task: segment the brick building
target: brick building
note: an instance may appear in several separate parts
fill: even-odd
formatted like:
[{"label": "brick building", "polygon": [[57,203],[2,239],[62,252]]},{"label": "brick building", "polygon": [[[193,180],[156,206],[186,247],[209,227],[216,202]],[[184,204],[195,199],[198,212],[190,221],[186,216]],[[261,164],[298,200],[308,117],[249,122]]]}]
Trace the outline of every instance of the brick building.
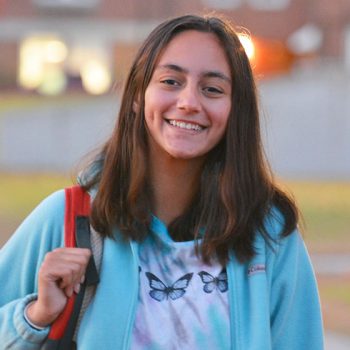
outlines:
[{"label": "brick building", "polygon": [[[29,81],[27,88],[52,93],[65,91],[70,88],[80,86],[82,79],[84,87],[89,85],[89,75],[96,80],[100,79],[108,87],[112,80],[121,81],[125,71],[137,46],[152,28],[163,19],[173,16],[188,13],[201,13],[216,10],[225,14],[237,25],[248,29],[254,40],[256,54],[254,65],[257,72],[267,75],[288,70],[298,59],[325,57],[346,63],[350,61],[350,2],[346,0],[173,0],[113,0],[0,0],[0,88],[13,87],[27,77]],[[42,67],[36,64],[35,57],[48,50]],[[35,80],[34,73],[45,67],[44,80]],[[52,85],[49,81],[56,81],[56,86]]]}]

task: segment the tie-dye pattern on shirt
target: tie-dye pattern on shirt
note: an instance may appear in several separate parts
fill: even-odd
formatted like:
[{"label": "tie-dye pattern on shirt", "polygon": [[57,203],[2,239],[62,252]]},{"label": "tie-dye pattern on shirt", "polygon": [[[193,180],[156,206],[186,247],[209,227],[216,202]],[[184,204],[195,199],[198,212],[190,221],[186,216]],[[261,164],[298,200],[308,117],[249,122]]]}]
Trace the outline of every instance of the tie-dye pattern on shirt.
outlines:
[{"label": "tie-dye pattern on shirt", "polygon": [[218,262],[210,266],[204,264],[196,255],[194,249],[194,242],[174,242],[170,237],[166,227],[161,221],[154,217],[149,237],[141,244],[139,250],[140,272],[140,282],[139,297],[131,344],[131,350],[146,349],[153,350],[192,349],[218,349],[222,350],[230,349],[230,332],[229,311],[227,293],[228,288],[226,272]]}]

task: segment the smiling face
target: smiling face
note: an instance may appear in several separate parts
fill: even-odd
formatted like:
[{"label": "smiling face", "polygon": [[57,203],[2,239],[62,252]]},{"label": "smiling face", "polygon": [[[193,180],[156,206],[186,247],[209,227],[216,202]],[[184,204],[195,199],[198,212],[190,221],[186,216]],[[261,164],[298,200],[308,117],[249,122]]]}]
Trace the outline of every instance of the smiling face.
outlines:
[{"label": "smiling face", "polygon": [[153,73],[151,80],[145,92],[145,118],[149,136],[149,143],[155,156],[168,156],[178,159],[191,159],[204,156],[217,145],[224,135],[231,107],[231,94],[232,86],[230,68],[223,49],[215,35],[210,33],[188,30],[175,36],[166,47],[161,55]]}]

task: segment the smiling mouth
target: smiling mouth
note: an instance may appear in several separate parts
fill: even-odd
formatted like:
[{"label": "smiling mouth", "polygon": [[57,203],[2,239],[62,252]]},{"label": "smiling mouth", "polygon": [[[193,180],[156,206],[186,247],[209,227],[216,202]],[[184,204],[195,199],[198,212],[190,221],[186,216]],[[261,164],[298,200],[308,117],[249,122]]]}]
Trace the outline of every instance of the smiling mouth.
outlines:
[{"label": "smiling mouth", "polygon": [[194,124],[182,121],[171,120],[167,120],[168,123],[173,126],[182,129],[198,131],[201,131],[205,129],[205,127],[201,126],[198,124]]}]

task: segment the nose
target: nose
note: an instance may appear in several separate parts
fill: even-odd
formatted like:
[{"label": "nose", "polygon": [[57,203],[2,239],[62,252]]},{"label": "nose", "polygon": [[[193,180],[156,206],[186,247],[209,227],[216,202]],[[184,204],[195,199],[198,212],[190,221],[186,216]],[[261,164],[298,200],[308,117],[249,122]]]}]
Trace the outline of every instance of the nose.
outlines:
[{"label": "nose", "polygon": [[199,93],[196,86],[194,86],[191,84],[186,84],[180,91],[178,96],[177,107],[182,110],[188,113],[196,113],[201,109],[201,105]]}]

